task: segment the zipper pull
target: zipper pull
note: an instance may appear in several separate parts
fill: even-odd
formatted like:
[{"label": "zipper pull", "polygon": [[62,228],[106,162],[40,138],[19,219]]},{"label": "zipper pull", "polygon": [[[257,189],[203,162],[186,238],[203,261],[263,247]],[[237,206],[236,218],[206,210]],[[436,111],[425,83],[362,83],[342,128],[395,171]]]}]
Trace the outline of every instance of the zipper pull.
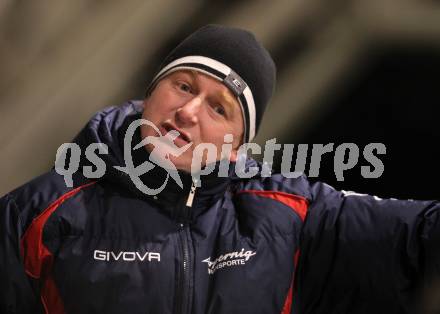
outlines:
[{"label": "zipper pull", "polygon": [[189,194],[187,199],[186,206],[188,207],[192,207],[193,202],[196,189],[196,179],[193,179]]}]

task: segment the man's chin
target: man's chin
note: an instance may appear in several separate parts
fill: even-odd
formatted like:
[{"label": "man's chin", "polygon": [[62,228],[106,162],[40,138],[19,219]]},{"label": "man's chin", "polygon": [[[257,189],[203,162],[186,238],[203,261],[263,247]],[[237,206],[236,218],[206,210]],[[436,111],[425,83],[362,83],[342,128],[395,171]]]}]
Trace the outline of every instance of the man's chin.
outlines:
[{"label": "man's chin", "polygon": [[[193,151],[189,151],[177,157],[170,155],[168,158],[169,164],[173,165],[177,170],[182,171],[189,173],[198,173],[208,165],[208,167],[213,164],[219,163],[219,155],[218,158],[213,158],[212,160],[208,160],[206,154],[200,164],[197,164],[197,162],[193,165]],[[170,169],[170,167],[167,167],[167,163],[162,163],[164,169]],[[154,157],[159,158],[159,156],[154,153]],[[157,152],[154,149],[153,152]],[[229,162],[234,162],[233,160]]]},{"label": "man's chin", "polygon": [[188,156],[183,156],[175,157],[171,156],[169,159],[171,162],[178,170],[190,173],[191,171],[191,166],[192,158],[191,158]]}]

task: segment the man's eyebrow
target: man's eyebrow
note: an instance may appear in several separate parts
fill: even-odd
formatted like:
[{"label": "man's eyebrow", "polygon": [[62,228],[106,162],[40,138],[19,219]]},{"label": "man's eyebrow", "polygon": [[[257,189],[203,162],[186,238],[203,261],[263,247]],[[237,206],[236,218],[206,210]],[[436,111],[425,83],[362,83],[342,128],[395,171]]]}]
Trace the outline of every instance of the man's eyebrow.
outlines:
[{"label": "man's eyebrow", "polygon": [[196,81],[197,77],[197,74],[192,70],[181,70],[177,72],[176,71],[176,76],[182,75],[189,76],[190,76],[190,77],[192,81]]},{"label": "man's eyebrow", "polygon": [[223,103],[232,109],[237,105],[235,104],[239,105],[237,100],[235,98],[231,96],[229,92],[225,90],[220,93],[220,98]]}]

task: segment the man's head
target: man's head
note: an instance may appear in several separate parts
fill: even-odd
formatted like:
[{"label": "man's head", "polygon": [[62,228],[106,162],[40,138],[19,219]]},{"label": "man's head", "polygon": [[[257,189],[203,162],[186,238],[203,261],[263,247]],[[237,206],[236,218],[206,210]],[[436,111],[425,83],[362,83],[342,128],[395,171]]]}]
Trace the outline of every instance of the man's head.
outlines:
[{"label": "man's head", "polygon": [[[249,142],[253,139],[258,129],[266,105],[272,94],[275,81],[275,66],[269,54],[250,32],[240,29],[214,25],[208,25],[196,31],[179,44],[165,59],[158,73],[150,84],[145,102],[143,118],[149,120],[165,131],[175,128],[183,135],[175,140],[176,145],[185,144],[192,140],[194,145],[184,155],[172,159],[178,169],[190,170],[192,150],[201,142],[214,144],[220,153],[225,134],[233,134],[233,152],[230,159],[234,161],[240,143]],[[142,136],[157,135],[145,125],[142,129]],[[217,160],[222,156],[218,153]]]},{"label": "man's head", "polygon": [[[175,167],[190,172],[194,148],[200,143],[213,143],[217,148],[217,161],[221,158],[220,154],[225,134],[233,134],[231,160],[235,161],[238,147],[241,143],[244,128],[242,115],[239,104],[236,99],[226,86],[209,76],[196,71],[178,70],[168,75],[159,81],[145,102],[143,117],[155,124],[163,135],[172,130],[177,130],[180,134],[173,142],[178,147],[182,147],[189,143],[194,144],[179,156],[169,156]],[[147,126],[141,129],[142,138],[149,136],[157,136],[156,131]]]}]

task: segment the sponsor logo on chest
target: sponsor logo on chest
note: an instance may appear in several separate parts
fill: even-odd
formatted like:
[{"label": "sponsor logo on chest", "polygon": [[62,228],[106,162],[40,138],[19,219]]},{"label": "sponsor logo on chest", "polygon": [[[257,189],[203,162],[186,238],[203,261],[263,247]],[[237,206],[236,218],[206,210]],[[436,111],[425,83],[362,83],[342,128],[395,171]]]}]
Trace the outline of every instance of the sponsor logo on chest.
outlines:
[{"label": "sponsor logo on chest", "polygon": [[245,265],[255,254],[256,256],[256,251],[250,251],[252,250],[245,251],[243,247],[240,251],[236,251],[224,254],[219,256],[212,261],[210,257],[202,261],[208,264],[208,274],[214,274],[217,270],[228,267],[240,266]]},{"label": "sponsor logo on chest", "polygon": [[155,261],[160,262],[160,253],[154,252],[149,252],[127,251],[121,251],[117,252],[109,251],[95,250],[93,256],[94,260],[107,261],[127,261],[125,262],[139,261],[143,262],[146,261],[150,262]]}]

